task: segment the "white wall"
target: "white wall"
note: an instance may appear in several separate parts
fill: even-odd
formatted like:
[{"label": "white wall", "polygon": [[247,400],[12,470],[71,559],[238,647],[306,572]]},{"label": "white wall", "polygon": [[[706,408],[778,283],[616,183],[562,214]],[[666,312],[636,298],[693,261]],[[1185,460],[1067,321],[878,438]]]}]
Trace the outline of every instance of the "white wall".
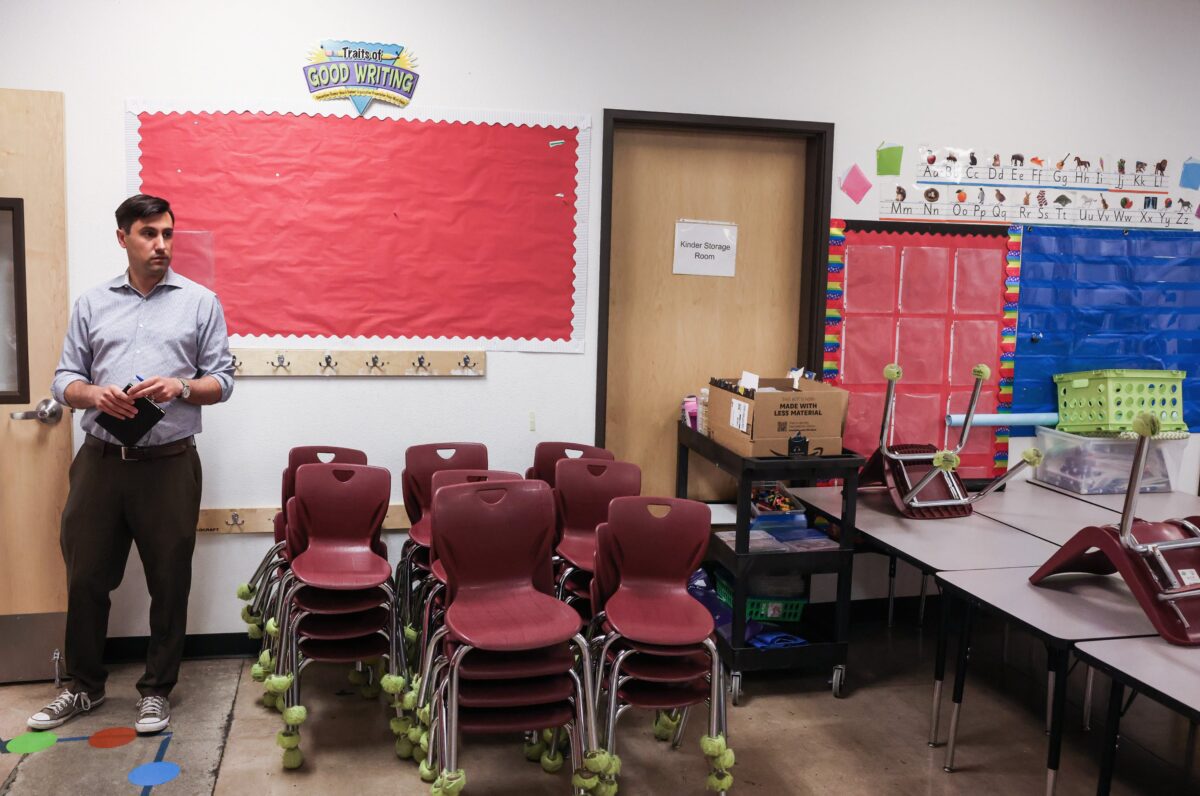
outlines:
[{"label": "white wall", "polygon": [[[421,60],[416,105],[587,113],[598,127],[605,107],[835,122],[836,173],[857,160],[870,174],[874,149],[882,140],[1048,151],[1147,147],[1173,153],[1194,147],[1200,116],[1188,63],[1200,30],[1200,4],[1187,0],[972,3],[952,2],[630,2],[425,2],[241,2],[184,0],[168,3],[0,0],[0,86],[60,91],[66,95],[67,193],[71,296],[124,268],[112,231],[112,210],[124,198],[123,111],[125,98],[251,101],[305,98],[300,69],[308,50],[327,37],[392,42],[408,45]],[[205,410],[205,506],[267,506],[277,500],[279,470],[290,445],[332,440],[366,449],[374,461],[400,472],[404,447],[417,442],[471,438],[487,443],[496,467],[523,469],[537,439],[590,439],[593,433],[596,326],[592,322],[584,355],[490,353],[487,379],[453,384],[421,380],[239,381],[232,403]],[[263,538],[201,538],[195,564],[190,632],[240,630],[233,590],[264,546]],[[136,562],[114,602],[113,635],[146,633],[144,589]],[[588,317],[596,313],[602,139],[594,134]],[[859,209],[835,191],[834,216],[868,218],[872,196]]]}]

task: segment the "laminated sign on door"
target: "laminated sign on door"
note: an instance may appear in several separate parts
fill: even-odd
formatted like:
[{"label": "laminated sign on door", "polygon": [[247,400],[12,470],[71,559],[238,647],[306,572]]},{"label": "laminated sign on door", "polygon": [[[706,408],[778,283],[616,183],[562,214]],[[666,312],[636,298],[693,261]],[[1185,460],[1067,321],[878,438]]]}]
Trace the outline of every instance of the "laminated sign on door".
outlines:
[{"label": "laminated sign on door", "polygon": [[733,223],[689,220],[676,221],[673,266],[673,274],[734,277],[737,245],[737,225]]}]

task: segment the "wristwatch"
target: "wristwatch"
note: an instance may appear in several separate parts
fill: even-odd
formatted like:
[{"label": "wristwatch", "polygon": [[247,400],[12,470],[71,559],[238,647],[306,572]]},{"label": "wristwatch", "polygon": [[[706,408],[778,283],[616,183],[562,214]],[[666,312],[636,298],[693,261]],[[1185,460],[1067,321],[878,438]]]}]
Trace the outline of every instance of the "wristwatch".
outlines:
[{"label": "wristwatch", "polygon": [[191,394],[191,387],[187,380],[181,378],[177,380],[180,382],[182,389],[179,397],[187,401]]}]

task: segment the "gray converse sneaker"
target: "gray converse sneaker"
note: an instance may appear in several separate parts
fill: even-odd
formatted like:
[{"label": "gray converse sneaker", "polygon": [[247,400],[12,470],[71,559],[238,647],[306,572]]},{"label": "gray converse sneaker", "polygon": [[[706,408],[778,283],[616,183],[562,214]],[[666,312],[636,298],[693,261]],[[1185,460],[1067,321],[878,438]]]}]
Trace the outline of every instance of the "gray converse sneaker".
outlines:
[{"label": "gray converse sneaker", "polygon": [[93,698],[82,692],[73,692],[68,689],[63,691],[59,696],[39,712],[30,717],[27,721],[27,726],[35,730],[47,730],[56,728],[78,715],[86,713],[103,703],[105,698],[103,694]]},{"label": "gray converse sneaker", "polygon": [[156,733],[166,729],[170,720],[170,705],[167,697],[157,696],[148,696],[140,699],[137,704],[139,714],[135,724],[136,731],[143,734]]}]

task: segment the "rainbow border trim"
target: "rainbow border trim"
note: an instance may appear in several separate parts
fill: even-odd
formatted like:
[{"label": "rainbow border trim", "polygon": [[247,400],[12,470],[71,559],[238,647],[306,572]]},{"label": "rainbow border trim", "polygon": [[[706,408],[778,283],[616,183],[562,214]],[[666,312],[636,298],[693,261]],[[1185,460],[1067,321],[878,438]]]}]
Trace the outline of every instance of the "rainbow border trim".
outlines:
[{"label": "rainbow border trim", "polygon": [[836,385],[841,383],[839,366],[842,337],[842,323],[844,303],[843,279],[845,242],[845,221],[841,219],[831,219],[830,223],[826,294],[825,327],[823,350],[823,381]]},{"label": "rainbow border trim", "polygon": [[[1001,355],[999,389],[997,413],[1008,413],[1012,412],[1015,366],[1015,357],[1023,234],[1024,225],[1010,225],[1008,231],[1009,238],[1005,269],[1003,317],[1001,332]],[[1008,470],[1010,427],[995,428],[994,472],[1000,476]]]}]

